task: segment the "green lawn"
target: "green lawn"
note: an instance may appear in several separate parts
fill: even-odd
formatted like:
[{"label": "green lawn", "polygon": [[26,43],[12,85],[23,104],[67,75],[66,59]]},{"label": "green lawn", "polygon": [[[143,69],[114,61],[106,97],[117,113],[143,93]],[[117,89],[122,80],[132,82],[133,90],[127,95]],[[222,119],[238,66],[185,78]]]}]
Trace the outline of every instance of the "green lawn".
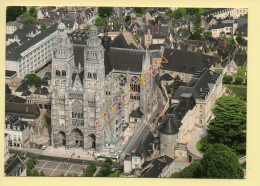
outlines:
[{"label": "green lawn", "polygon": [[235,93],[237,97],[238,97],[244,101],[248,100],[247,99],[247,88],[245,87],[228,86],[226,87],[232,91],[232,93]]}]

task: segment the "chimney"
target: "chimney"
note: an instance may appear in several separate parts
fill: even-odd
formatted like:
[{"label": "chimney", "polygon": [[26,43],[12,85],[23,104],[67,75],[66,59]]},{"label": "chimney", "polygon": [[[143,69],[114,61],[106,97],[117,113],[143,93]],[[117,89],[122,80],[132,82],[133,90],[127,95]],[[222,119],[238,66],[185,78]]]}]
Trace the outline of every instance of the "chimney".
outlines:
[{"label": "chimney", "polygon": [[162,120],[166,119],[165,118],[165,114],[162,115]]},{"label": "chimney", "polygon": [[186,106],[188,109],[188,100],[186,100]]},{"label": "chimney", "polygon": [[228,58],[228,59],[230,63],[231,56],[229,51]]},{"label": "chimney", "polygon": [[146,172],[145,175],[146,173],[146,177],[150,177],[150,172]]},{"label": "chimney", "polygon": [[28,113],[29,109],[28,111],[28,106],[26,106],[26,113]]},{"label": "chimney", "polygon": [[164,163],[167,163],[165,156],[164,156],[162,160]]},{"label": "chimney", "polygon": [[157,170],[161,171],[160,164],[157,165]]}]

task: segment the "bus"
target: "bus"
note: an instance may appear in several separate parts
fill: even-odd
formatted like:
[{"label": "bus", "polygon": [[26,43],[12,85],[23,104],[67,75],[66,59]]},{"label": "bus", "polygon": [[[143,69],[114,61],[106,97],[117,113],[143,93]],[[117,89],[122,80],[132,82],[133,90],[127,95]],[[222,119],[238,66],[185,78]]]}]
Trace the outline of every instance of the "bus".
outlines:
[{"label": "bus", "polygon": [[97,159],[99,161],[105,161],[106,158],[111,158],[113,162],[118,163],[119,161],[119,156],[117,155],[110,155],[102,154],[98,154]]}]

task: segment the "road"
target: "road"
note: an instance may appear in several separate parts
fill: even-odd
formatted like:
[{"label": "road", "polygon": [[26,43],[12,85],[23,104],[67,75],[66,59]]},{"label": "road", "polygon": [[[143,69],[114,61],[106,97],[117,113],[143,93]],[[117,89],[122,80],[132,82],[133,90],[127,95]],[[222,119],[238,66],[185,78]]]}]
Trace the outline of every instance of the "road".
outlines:
[{"label": "road", "polygon": [[131,140],[123,152],[120,157],[122,161],[126,154],[128,154],[136,148],[137,148],[141,141],[143,139],[147,136],[149,132],[151,127],[147,124],[151,123],[155,123],[152,121],[155,119],[159,120],[158,119],[163,109],[163,105],[164,99],[160,89],[157,86],[157,94],[158,106],[156,110],[153,115],[152,115],[148,121],[142,120],[139,126],[135,130],[134,135],[131,139]]}]

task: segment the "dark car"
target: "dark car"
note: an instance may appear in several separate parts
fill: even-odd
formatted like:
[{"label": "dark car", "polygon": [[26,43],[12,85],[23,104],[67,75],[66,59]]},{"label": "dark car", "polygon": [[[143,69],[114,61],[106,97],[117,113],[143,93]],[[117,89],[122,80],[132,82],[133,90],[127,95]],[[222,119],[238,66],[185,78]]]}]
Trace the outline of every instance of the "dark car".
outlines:
[{"label": "dark car", "polygon": [[41,149],[42,147],[41,143],[38,147],[38,149]]},{"label": "dark car", "polygon": [[30,144],[30,148],[34,148],[34,144]]}]

